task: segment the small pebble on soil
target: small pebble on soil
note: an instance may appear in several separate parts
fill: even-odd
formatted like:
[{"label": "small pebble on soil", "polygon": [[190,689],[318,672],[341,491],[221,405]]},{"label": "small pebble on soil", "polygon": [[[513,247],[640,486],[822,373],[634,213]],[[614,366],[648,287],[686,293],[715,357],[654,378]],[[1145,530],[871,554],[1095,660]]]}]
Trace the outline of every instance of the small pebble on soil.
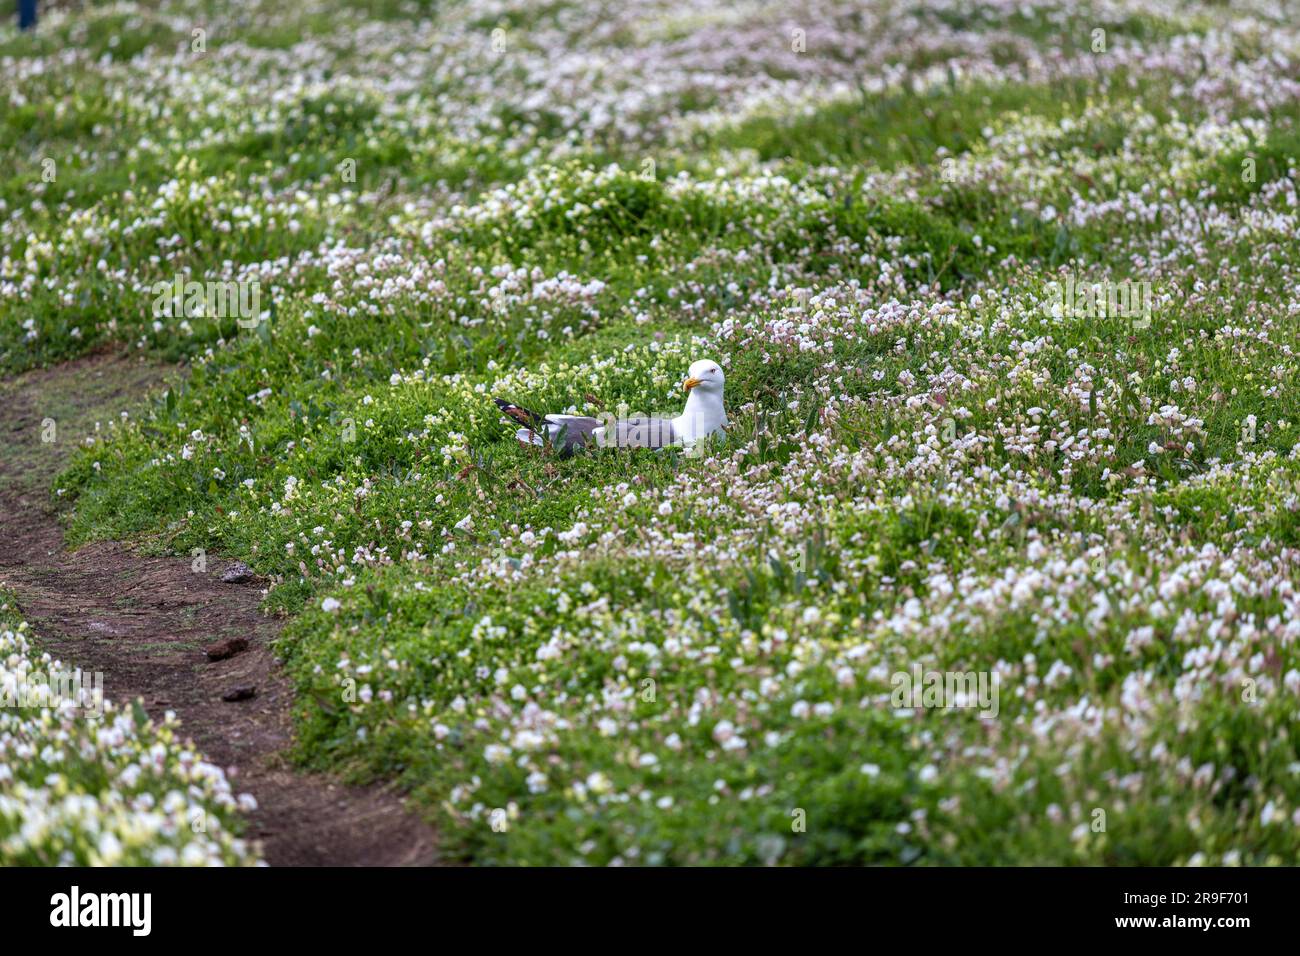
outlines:
[{"label": "small pebble on soil", "polygon": [[222,575],[221,580],[225,583],[242,583],[250,580],[253,576],[252,568],[242,562],[234,562],[226,568]]},{"label": "small pebble on soil", "polygon": [[243,637],[232,637],[215,642],[207,646],[204,650],[208,659],[215,662],[229,658],[249,648],[249,641]]}]

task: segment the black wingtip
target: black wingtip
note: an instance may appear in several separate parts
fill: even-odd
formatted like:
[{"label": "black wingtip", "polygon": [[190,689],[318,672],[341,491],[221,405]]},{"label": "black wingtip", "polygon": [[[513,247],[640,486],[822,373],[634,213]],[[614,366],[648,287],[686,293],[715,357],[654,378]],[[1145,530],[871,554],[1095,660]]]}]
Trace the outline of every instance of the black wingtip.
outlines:
[{"label": "black wingtip", "polygon": [[545,426],[545,418],[537,413],[502,399],[494,398],[493,401],[503,414],[522,425],[528,427],[540,429]]}]

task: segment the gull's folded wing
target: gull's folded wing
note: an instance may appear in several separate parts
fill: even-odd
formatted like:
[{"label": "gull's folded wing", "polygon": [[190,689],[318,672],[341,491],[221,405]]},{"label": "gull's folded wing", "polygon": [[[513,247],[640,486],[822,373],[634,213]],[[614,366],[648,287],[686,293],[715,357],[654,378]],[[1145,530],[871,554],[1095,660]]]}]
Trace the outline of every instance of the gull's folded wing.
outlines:
[{"label": "gull's folded wing", "polygon": [[587,445],[591,440],[592,432],[603,423],[598,419],[584,416],[573,416],[553,414],[545,416],[550,428],[550,436],[562,454],[567,455]]},{"label": "gull's folded wing", "polygon": [[670,446],[676,443],[676,436],[671,419],[659,418],[632,418],[617,421],[612,430],[606,429],[604,447],[629,448],[646,448],[655,449]]}]

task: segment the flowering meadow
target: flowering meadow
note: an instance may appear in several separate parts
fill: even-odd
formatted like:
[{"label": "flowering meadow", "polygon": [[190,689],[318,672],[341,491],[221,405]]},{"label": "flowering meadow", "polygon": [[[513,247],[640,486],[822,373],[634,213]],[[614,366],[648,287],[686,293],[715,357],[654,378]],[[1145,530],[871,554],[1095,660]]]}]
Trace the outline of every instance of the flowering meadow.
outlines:
[{"label": "flowering meadow", "polygon": [[[271,581],[266,610],[289,618],[276,649],[296,685],[296,756],[304,766],[401,785],[453,858],[481,864],[1293,864],[1300,861],[1300,21],[1294,4],[1103,0],[656,0],[264,2],[161,0],[50,12],[34,34],[0,27],[0,364],[5,375],[109,348],[181,363],[169,386],[100,432],[50,490],[68,508],[72,539],[123,538],[240,558]],[[224,823],[192,836],[174,821],[196,803],[224,822],[229,791],[162,727],[139,727],[122,711],[90,737],[50,716],[2,729],[0,755],[37,766],[113,753],[92,795],[107,816],[139,807],[149,833],[78,829],[74,798],[23,768],[24,798],[0,785],[0,859],[239,858]],[[679,414],[686,367],[703,357],[725,369],[729,428],[701,448],[556,454],[519,445],[492,398],[547,411]],[[176,282],[257,284],[260,308],[238,319],[196,303],[160,316],[154,288]],[[898,701],[899,674],[981,674],[997,691],[996,715],[954,699]],[[173,797],[148,776],[156,763],[190,784]],[[6,670],[31,652],[6,622]]]}]

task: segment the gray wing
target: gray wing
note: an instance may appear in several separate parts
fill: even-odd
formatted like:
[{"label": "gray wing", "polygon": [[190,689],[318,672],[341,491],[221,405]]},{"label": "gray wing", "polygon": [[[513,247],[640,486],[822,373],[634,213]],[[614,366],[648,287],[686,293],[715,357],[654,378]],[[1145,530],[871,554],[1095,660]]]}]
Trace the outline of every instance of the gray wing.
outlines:
[{"label": "gray wing", "polygon": [[611,435],[607,430],[605,447],[627,448],[644,448],[657,449],[676,444],[676,437],[671,419],[657,418],[632,418],[616,421]]},{"label": "gray wing", "polygon": [[568,455],[590,443],[593,430],[603,423],[598,419],[583,416],[547,415],[545,420],[552,426],[551,437],[562,455]]}]

